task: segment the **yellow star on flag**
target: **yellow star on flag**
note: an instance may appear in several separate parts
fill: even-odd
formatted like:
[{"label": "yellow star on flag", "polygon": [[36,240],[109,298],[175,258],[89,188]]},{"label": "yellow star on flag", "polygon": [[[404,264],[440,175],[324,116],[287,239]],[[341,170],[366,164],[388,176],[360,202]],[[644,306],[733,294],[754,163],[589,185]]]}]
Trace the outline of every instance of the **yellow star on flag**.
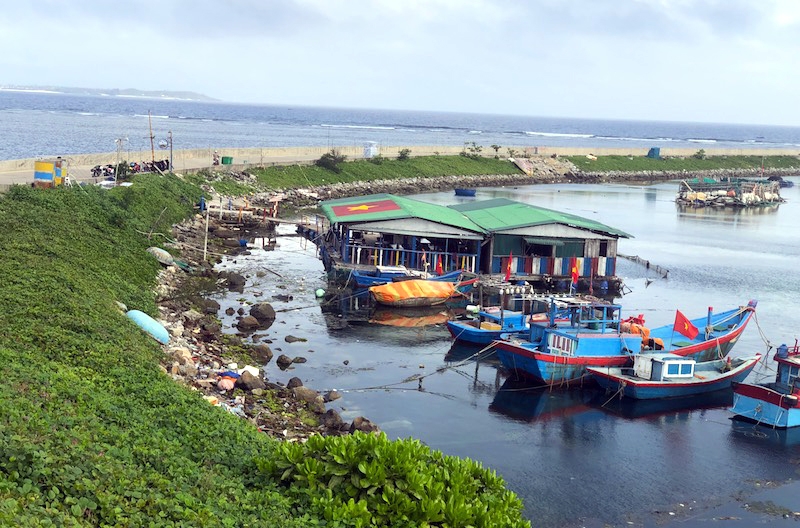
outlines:
[{"label": "yellow star on flag", "polygon": [[371,205],[362,204],[362,205],[355,206],[351,206],[347,207],[348,211],[367,211],[371,208],[377,206]]}]

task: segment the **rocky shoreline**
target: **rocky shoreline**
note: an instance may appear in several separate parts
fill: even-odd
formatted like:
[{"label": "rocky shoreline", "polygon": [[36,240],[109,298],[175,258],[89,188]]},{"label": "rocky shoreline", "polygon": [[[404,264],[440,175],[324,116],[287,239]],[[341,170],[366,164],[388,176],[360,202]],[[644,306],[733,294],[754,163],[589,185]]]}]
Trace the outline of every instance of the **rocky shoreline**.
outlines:
[{"label": "rocky shoreline", "polygon": [[[291,358],[282,354],[275,358],[269,341],[262,333],[276,321],[276,313],[269,302],[264,302],[237,309],[239,334],[225,334],[217,317],[221,305],[205,296],[217,287],[242,292],[247,278],[237,273],[216,272],[210,262],[201,262],[206,219],[199,214],[173,229],[174,242],[169,244],[192,269],[188,271],[176,265],[169,265],[159,273],[156,291],[161,321],[170,333],[170,342],[165,347],[160,367],[176,381],[200,392],[207,401],[249,421],[265,433],[284,440],[301,440],[313,434],[340,435],[359,431],[377,431],[377,427],[366,418],[358,417],[347,424],[335,409],[326,409],[326,404],[341,397],[334,391],[323,394],[304,386],[298,377],[291,378],[286,385],[270,382],[267,368],[286,369],[294,363],[305,362],[303,357]],[[225,255],[233,256],[248,250],[238,243],[243,234],[211,220],[209,227],[209,249],[219,263]],[[287,336],[286,341],[303,339]],[[250,337],[253,343],[245,342],[245,337]]]}]

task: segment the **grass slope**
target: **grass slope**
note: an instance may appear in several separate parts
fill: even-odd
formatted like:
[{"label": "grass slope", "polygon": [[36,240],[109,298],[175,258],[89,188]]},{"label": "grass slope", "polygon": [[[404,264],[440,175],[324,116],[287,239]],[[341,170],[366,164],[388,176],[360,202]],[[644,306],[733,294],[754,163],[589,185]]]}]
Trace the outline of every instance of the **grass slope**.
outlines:
[{"label": "grass slope", "polygon": [[185,217],[200,194],[196,186],[145,175],[132,187],[107,192],[96,188],[39,190],[15,186],[0,202],[0,220],[5,232],[0,241],[0,379],[0,526],[301,526],[309,524],[289,514],[287,502],[267,483],[260,485],[252,463],[254,455],[267,456],[274,448],[274,442],[240,419],[207,404],[200,396],[177,385],[157,368],[161,349],[115,308],[115,300],[152,314],[156,311],[151,290],[159,265],[145,250],[149,243],[141,232],[168,231],[172,223]]},{"label": "grass slope", "polygon": [[717,156],[678,158],[674,157],[658,159],[649,158],[642,156],[599,156],[594,161],[584,156],[565,156],[568,160],[585,172],[608,172],[613,171],[630,172],[653,171],[685,171],[689,172],[722,169],[760,169],[762,165],[766,169],[776,168],[781,169],[787,169],[800,167],[800,158],[793,156]]}]

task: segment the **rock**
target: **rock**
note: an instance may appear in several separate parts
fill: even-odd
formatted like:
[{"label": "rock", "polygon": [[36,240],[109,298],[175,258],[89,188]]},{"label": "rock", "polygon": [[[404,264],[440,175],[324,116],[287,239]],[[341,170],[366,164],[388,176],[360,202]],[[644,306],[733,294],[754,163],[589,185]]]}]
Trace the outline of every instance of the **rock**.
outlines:
[{"label": "rock", "polygon": [[265,389],[266,385],[264,381],[260,378],[255,376],[249,371],[245,370],[236,381],[235,384],[236,387],[241,388],[245,390],[251,391],[255,389]]},{"label": "rock", "polygon": [[287,356],[283,354],[280,354],[276,360],[276,362],[277,366],[283,370],[284,370],[289,367],[292,363],[292,359]]},{"label": "rock", "polygon": [[292,359],[292,363],[296,363],[298,364],[307,362],[307,359],[303,357],[299,356],[296,357]]},{"label": "rock", "polygon": [[349,365],[349,360],[344,360],[343,363],[345,365]]},{"label": "rock", "polygon": [[229,273],[226,280],[229,290],[234,291],[243,291],[244,286],[246,282],[246,278],[242,275],[238,273]]},{"label": "rock", "polygon": [[246,316],[239,320],[237,324],[237,328],[241,331],[253,331],[259,327],[259,321],[255,317],[251,316]]},{"label": "rock", "polygon": [[258,303],[253,305],[250,309],[250,315],[254,317],[260,321],[274,321],[276,317],[276,314],[274,309],[270,303]]},{"label": "rock", "polygon": [[344,422],[343,420],[337,411],[333,409],[329,409],[320,417],[320,421],[322,425],[329,429],[334,430],[340,430]]},{"label": "rock", "polygon": [[298,387],[303,386],[303,384],[299,377],[293,377],[288,381],[287,386],[287,388],[292,389]]},{"label": "rock", "polygon": [[241,307],[235,312],[239,315],[244,315],[245,313],[245,311],[243,307]]},{"label": "rock", "polygon": [[288,335],[285,337],[285,341],[289,343],[300,342],[307,342],[306,338],[297,337],[292,335]]},{"label": "rock", "polygon": [[325,406],[323,398],[320,394],[313,390],[303,386],[299,386],[291,390],[292,394],[294,398],[307,404],[308,404],[312,411],[321,414],[325,412]]},{"label": "rock", "polygon": [[184,370],[184,374],[185,376],[193,378],[197,376],[199,371],[197,367],[193,364],[188,364],[184,366],[183,365]]},{"label": "rock", "polygon": [[208,314],[217,314],[220,308],[220,306],[218,302],[214,300],[208,299],[204,299],[202,305],[203,313]]},{"label": "rock", "polygon": [[273,353],[271,349],[268,345],[262,343],[251,347],[251,350],[253,358],[264,364],[269,363],[273,357]]},{"label": "rock", "polygon": [[339,399],[343,396],[335,390],[331,390],[326,393],[323,398],[326,403],[334,401]]},{"label": "rock", "polygon": [[291,295],[280,294],[272,296],[274,299],[286,302],[293,300],[293,296]]},{"label": "rock", "polygon": [[176,347],[169,350],[169,352],[173,358],[177,363],[181,365],[194,364],[193,356],[189,348],[185,347]]},{"label": "rock", "polygon": [[193,308],[182,313],[181,316],[183,320],[190,323],[195,324],[203,318],[203,314]]},{"label": "rock", "polygon": [[179,321],[171,325],[170,329],[170,334],[175,337],[179,337],[183,335],[185,328],[184,330],[184,325]]},{"label": "rock", "polygon": [[356,417],[351,424],[349,430],[352,433],[356,431],[369,432],[375,432],[379,431],[379,427],[366,418],[362,417]]},{"label": "rock", "polygon": [[225,310],[226,315],[231,316],[235,314],[236,312],[233,307],[230,307]]}]

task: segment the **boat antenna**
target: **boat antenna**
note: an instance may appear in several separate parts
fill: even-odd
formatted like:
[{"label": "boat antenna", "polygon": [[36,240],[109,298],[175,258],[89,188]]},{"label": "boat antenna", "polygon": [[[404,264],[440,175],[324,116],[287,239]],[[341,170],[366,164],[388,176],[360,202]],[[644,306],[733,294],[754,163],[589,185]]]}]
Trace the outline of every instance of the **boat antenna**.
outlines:
[{"label": "boat antenna", "polygon": [[154,136],[152,130],[151,110],[148,110],[149,132],[150,132],[151,152],[152,159],[150,160],[154,163],[155,162],[154,147]]}]

